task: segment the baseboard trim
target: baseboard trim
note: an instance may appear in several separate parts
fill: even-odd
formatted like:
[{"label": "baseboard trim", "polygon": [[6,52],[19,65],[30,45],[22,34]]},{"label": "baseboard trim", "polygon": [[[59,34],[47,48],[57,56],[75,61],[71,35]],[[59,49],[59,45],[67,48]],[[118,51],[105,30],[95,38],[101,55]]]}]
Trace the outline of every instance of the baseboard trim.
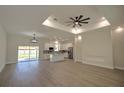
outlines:
[{"label": "baseboard trim", "polygon": [[84,62],[81,63],[91,65],[104,68],[113,69],[114,69],[114,67],[106,66],[93,64]]},{"label": "baseboard trim", "polygon": [[76,60],[74,59],[75,62],[82,62],[82,60]]},{"label": "baseboard trim", "polygon": [[[5,64],[14,64],[18,63],[18,61],[9,61]],[[47,59],[39,59],[38,61],[41,62],[39,61],[49,60]]]},{"label": "baseboard trim", "polygon": [[0,72],[2,72],[3,68],[4,70],[5,64],[0,67]]},{"label": "baseboard trim", "polygon": [[50,60],[49,58],[45,59],[39,59],[39,61]]},{"label": "baseboard trim", "polygon": [[83,63],[80,61],[76,61],[74,62]]},{"label": "baseboard trim", "polygon": [[10,61],[5,64],[14,64],[19,62],[14,61]]},{"label": "baseboard trim", "polygon": [[124,70],[124,67],[115,67],[115,69]]}]

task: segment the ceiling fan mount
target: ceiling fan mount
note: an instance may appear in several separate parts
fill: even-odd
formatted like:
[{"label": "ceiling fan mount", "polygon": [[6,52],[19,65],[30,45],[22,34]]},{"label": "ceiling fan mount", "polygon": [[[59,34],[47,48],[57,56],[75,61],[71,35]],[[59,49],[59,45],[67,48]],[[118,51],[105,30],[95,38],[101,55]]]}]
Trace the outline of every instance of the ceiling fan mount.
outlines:
[{"label": "ceiling fan mount", "polygon": [[69,27],[70,25],[74,27],[79,26],[80,27],[84,24],[88,24],[90,19],[90,17],[85,18],[83,19],[84,16],[82,15],[80,15],[73,18],[73,17],[68,18],[71,20],[65,23],[69,23],[68,24]]}]

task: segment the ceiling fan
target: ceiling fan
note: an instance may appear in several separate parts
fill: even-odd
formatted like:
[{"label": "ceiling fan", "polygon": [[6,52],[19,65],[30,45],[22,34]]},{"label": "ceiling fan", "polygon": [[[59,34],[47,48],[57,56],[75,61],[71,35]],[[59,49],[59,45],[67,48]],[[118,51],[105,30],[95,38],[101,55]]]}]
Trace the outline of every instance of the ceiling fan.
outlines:
[{"label": "ceiling fan", "polygon": [[37,41],[36,36],[37,35],[33,34],[33,38],[31,39],[31,43],[38,43],[38,39]]},{"label": "ceiling fan", "polygon": [[90,19],[90,17],[85,18],[83,19],[84,16],[83,15],[77,16],[73,18],[73,17],[68,18],[71,20],[65,23],[68,23],[67,27],[68,26],[72,25],[74,27],[79,26],[80,27],[84,24],[88,24]]}]

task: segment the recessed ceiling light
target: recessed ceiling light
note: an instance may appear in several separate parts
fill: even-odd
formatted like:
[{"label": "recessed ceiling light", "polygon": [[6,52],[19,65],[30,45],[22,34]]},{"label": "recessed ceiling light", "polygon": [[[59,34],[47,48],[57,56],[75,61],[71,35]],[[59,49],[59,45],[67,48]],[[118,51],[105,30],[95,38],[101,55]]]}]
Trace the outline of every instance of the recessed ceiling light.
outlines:
[{"label": "recessed ceiling light", "polygon": [[83,39],[82,38],[79,34],[78,39],[79,40]]},{"label": "recessed ceiling light", "polygon": [[107,18],[103,17],[102,16],[102,20],[105,20]]},{"label": "recessed ceiling light", "polygon": [[58,41],[55,41],[56,44],[58,44]]},{"label": "recessed ceiling light", "polygon": [[119,26],[116,30],[116,32],[122,32],[123,30],[123,28]]}]

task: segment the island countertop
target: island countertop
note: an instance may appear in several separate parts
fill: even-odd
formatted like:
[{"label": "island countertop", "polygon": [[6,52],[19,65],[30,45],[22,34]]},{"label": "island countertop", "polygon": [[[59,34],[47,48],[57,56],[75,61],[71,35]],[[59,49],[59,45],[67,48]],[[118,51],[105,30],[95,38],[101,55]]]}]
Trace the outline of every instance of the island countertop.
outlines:
[{"label": "island countertop", "polygon": [[65,50],[55,51],[53,51],[45,50],[44,53],[45,54],[49,55],[50,61],[51,62],[59,62],[64,60],[65,58],[65,54],[69,52]]},{"label": "island countertop", "polygon": [[56,51],[44,50],[43,52],[44,54],[48,54],[59,53],[67,53],[69,51],[67,50],[62,50]]}]

